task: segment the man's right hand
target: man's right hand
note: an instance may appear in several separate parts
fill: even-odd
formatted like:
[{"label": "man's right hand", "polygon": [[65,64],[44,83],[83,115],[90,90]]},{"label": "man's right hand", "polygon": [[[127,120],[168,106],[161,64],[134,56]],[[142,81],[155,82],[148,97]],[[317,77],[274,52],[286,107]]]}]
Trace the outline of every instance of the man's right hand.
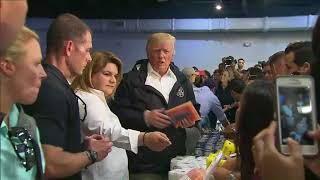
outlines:
[{"label": "man's right hand", "polygon": [[147,124],[155,127],[161,129],[165,128],[171,125],[170,117],[165,114],[163,109],[155,109],[151,111],[145,111],[144,113],[144,117],[145,121]]},{"label": "man's right hand", "polygon": [[171,141],[169,139],[166,135],[166,134],[159,132],[148,132],[148,133],[144,135],[144,142],[145,146],[152,150],[153,151],[161,151],[165,149],[167,147],[171,145]]},{"label": "man's right hand", "polygon": [[97,152],[97,161],[101,161],[102,160],[107,156],[110,151],[111,153],[113,143],[109,140],[110,139],[101,135],[93,134],[95,135],[85,137],[85,143],[88,150],[92,150],[96,152]]}]

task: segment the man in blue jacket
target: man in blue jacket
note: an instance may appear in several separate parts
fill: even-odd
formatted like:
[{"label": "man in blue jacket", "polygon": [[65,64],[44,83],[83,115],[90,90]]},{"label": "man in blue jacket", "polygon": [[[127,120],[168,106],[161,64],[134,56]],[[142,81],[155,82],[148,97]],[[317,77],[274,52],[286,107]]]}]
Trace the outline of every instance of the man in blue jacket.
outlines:
[{"label": "man in blue jacket", "polygon": [[[143,147],[139,148],[138,155],[128,152],[129,161],[130,179],[167,179],[168,172],[170,167],[170,160],[178,155],[184,155],[186,150],[185,146],[186,132],[184,128],[174,128],[169,117],[163,112],[167,110],[190,100],[195,106],[196,102],[191,83],[187,79],[172,62],[175,51],[175,37],[166,33],[155,33],[149,37],[146,48],[148,59],[138,61],[130,72],[126,73],[115,95],[115,98],[111,105],[113,111],[119,118],[123,127],[134,129],[141,131],[160,131],[164,133],[168,136],[172,143],[168,148],[161,152],[155,152]],[[193,124],[183,120],[184,127],[192,126]]]}]

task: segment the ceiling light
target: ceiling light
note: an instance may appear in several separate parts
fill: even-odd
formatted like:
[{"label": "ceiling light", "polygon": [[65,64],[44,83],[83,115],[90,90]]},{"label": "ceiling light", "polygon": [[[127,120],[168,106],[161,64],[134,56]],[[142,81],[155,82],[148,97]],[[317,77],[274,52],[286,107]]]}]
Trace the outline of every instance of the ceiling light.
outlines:
[{"label": "ceiling light", "polygon": [[222,9],[222,5],[220,4],[216,4],[215,8],[218,10],[221,10]]}]

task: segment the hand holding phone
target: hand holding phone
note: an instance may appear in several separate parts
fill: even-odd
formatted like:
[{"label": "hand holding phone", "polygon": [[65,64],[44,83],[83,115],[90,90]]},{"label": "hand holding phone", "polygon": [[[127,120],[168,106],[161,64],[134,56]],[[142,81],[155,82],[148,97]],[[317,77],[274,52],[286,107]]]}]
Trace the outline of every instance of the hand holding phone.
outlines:
[{"label": "hand holding phone", "polygon": [[260,176],[267,180],[299,180],[304,179],[304,161],[301,152],[301,146],[295,141],[289,138],[288,143],[288,152],[290,152],[289,156],[279,153],[275,145],[276,132],[277,126],[275,122],[271,122],[268,128],[266,128],[260,132],[254,137],[252,150],[255,162],[255,166],[258,170]]},{"label": "hand holding phone", "polygon": [[[305,166],[309,168],[313,173],[319,177],[320,177],[320,154],[319,154],[315,157],[309,158],[305,158],[304,160]],[[318,141],[320,141],[320,129],[318,125],[318,129],[315,131],[310,132],[308,133],[310,137]]]},{"label": "hand holding phone", "polygon": [[316,129],[316,124],[317,120],[316,113],[316,105],[315,101],[314,82],[312,76],[281,76],[276,79],[277,114],[278,124],[280,149],[283,154],[288,154],[288,145],[287,145],[289,137],[293,139],[298,142],[301,146],[303,155],[311,156],[318,154],[318,142],[315,140],[308,137],[308,132]]}]

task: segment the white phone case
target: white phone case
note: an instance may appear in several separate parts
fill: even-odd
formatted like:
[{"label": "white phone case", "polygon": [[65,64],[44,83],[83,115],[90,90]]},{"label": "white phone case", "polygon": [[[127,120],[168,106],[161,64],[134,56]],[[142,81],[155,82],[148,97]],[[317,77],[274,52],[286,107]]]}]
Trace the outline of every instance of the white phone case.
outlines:
[{"label": "white phone case", "polygon": [[310,76],[281,76],[276,79],[276,89],[277,115],[279,135],[279,147],[282,153],[289,154],[288,149],[286,142],[287,137],[290,137],[297,141],[301,144],[302,150],[303,155],[310,156],[318,154],[318,141],[313,141],[305,140],[306,133],[311,130],[315,130],[317,122],[316,111],[315,94],[313,78]]}]

